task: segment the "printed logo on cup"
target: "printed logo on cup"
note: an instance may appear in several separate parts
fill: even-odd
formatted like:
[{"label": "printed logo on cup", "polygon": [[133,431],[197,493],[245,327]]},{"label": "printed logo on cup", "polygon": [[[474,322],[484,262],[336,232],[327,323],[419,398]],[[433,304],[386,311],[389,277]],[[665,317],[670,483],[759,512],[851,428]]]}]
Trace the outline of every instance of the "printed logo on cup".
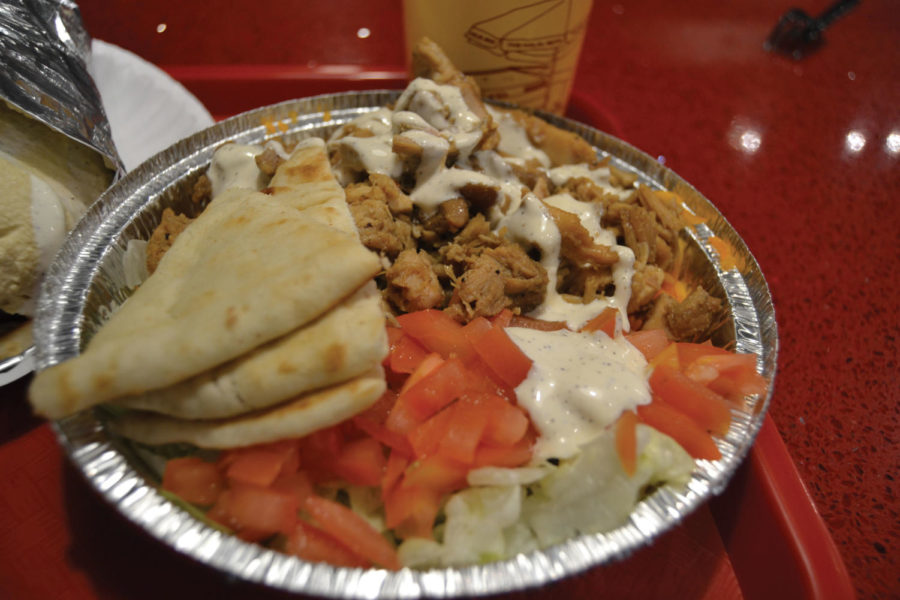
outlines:
[{"label": "printed logo on cup", "polygon": [[411,48],[423,36],[429,37],[440,45],[458,68],[475,78],[485,96],[558,113],[565,111],[591,8],[592,0],[454,0],[404,0],[404,9],[407,47]]}]

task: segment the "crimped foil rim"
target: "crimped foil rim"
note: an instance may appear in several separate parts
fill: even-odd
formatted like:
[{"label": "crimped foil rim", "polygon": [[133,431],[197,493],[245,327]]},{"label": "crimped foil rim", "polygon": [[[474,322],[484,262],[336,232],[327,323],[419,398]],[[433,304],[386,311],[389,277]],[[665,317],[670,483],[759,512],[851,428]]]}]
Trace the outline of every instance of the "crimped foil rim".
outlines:
[{"label": "crimped foil rim", "polygon": [[[161,495],[91,410],[54,423],[55,433],[68,455],[92,486],[121,514],[175,550],[230,575],[283,590],[328,597],[375,598],[454,597],[499,593],[543,585],[598,565],[622,559],[672,527],[710,497],[721,492],[751,446],[759,430],[772,393],[778,348],[777,328],[771,296],[759,266],[739,236],[712,204],[677,174],[629,144],[590,127],[560,117],[538,113],[552,123],[581,135],[620,166],[636,171],[645,184],[677,191],[692,210],[708,221],[685,232],[709,262],[733,313],[733,334],[737,350],[757,353],[760,371],[771,382],[766,396],[750,402],[748,412],[734,411],[730,434],[716,441],[723,456],[718,462],[699,461],[685,491],[663,488],[638,504],[625,524],[609,532],[577,537],[546,549],[479,566],[425,570],[350,569],[312,563],[245,542],[204,525]],[[284,102],[237,115],[181,141],[148,160],[115,184],[95,203],[69,238],[44,279],[35,322],[38,370],[74,356],[104,316],[84,314],[92,290],[121,275],[121,258],[128,236],[135,236],[134,225],[177,182],[204,169],[216,147],[224,141],[255,142],[280,134],[306,136],[396,100],[397,90],[332,94]],[[739,258],[740,270],[724,271],[709,237],[713,233],[731,244]],[[107,314],[128,294],[107,292],[102,310]]]}]

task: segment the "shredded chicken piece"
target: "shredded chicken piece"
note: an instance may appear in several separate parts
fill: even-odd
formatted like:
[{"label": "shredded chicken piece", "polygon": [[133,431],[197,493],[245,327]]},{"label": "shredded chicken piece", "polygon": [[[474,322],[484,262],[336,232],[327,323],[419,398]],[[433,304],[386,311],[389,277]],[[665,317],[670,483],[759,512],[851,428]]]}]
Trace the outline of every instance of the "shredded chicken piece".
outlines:
[{"label": "shredded chicken piece", "polygon": [[401,252],[391,267],[387,269],[385,276],[387,283],[385,295],[390,304],[402,312],[409,312],[442,306],[444,299],[443,290],[433,269],[432,260],[426,252],[407,249]]},{"label": "shredded chicken piece", "polygon": [[631,294],[627,309],[629,313],[638,311],[650,302],[654,298],[661,287],[665,277],[665,272],[661,269],[653,265],[645,265],[640,268],[635,270],[632,279],[632,283]]},{"label": "shredded chicken piece", "polygon": [[394,197],[395,203],[403,202],[399,197],[400,191],[382,180],[376,178],[375,182],[352,184],[346,188],[347,201],[362,242],[366,247],[375,251],[390,259],[394,259],[401,251],[415,247],[410,223],[394,217],[390,208],[390,198]]},{"label": "shredded chicken piece", "polygon": [[274,175],[279,165],[284,162],[284,158],[273,148],[271,147],[266,147],[263,152],[255,156],[255,162],[257,166],[262,172],[270,177]]},{"label": "shredded chicken piece", "polygon": [[439,46],[429,38],[422,38],[412,51],[412,68],[414,76],[429,78],[439,84],[449,84],[458,87],[467,106],[482,122],[482,137],[477,149],[484,150],[494,149],[499,141],[499,135],[496,124],[487,110],[482,100],[480,89],[474,79],[463,74],[450,60]]},{"label": "shredded chicken piece", "polygon": [[146,264],[148,272],[152,274],[156,269],[162,257],[172,245],[180,233],[194,220],[184,214],[177,214],[170,208],[165,208],[162,213],[161,222],[153,232],[148,242],[146,250]]},{"label": "shredded chicken piece", "polygon": [[612,265],[618,262],[620,256],[611,248],[603,244],[596,243],[581,223],[578,216],[574,214],[549,205],[545,205],[558,228],[562,237],[561,257],[580,267],[595,267],[603,265]]},{"label": "shredded chicken piece", "polygon": [[691,341],[706,339],[719,319],[722,306],[722,301],[708,294],[702,287],[697,287],[683,301],[672,306],[665,316],[667,328],[673,338],[678,340]]},{"label": "shredded chicken piece", "polygon": [[586,163],[590,165],[595,165],[599,162],[595,150],[582,138],[576,134],[556,127],[536,116],[520,110],[513,109],[504,111],[512,116],[519,124],[523,126],[530,141],[547,155],[551,162],[551,166]]},{"label": "shredded chicken piece", "polygon": [[[499,239],[485,240],[479,235],[467,246],[456,244],[446,253],[445,257],[456,256],[465,266],[462,275],[457,279],[454,291],[446,311],[458,320],[465,322],[479,316],[493,316],[505,308],[514,308],[521,312],[529,312],[541,304],[545,297],[548,278],[546,271],[541,265],[530,258],[519,245]],[[485,246],[484,241],[490,241],[492,246]]]},{"label": "shredded chicken piece", "polygon": [[210,201],[212,194],[212,183],[208,176],[204,172],[197,180],[192,187],[191,199],[194,204],[205,205]]}]

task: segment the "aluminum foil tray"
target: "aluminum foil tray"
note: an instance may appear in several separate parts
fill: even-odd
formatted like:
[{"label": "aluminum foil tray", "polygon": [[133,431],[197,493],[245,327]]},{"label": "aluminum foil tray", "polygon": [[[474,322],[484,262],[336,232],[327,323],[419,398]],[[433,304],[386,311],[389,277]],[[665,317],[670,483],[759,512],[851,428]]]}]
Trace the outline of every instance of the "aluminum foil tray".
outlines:
[{"label": "aluminum foil tray", "polygon": [[[760,371],[770,383],[768,395],[749,403],[746,412],[736,412],[727,437],[717,441],[723,457],[718,462],[700,461],[683,493],[662,488],[638,504],[627,522],[610,532],[578,537],[555,546],[504,561],[458,569],[412,570],[350,569],[310,563],[231,537],[196,520],[156,491],[160,476],[125,443],[107,431],[99,414],[89,410],[55,423],[55,431],[67,454],[90,483],[118,512],[170,547],[228,575],[288,591],[328,597],[371,598],[455,597],[496,593],[542,585],[586,569],[624,558],[672,527],[716,493],[721,492],[753,443],[771,396],[778,346],[774,309],[764,277],[745,244],[714,206],[687,182],[643,152],[596,129],[555,116],[541,115],[553,124],[580,134],[618,167],[638,173],[640,181],[655,188],[674,190],[705,223],[681,231],[688,244],[687,263],[691,276],[729,304],[731,317],[712,336],[717,344],[733,343],[738,351],[756,353]],[[224,142],[253,143],[280,137],[287,141],[328,134],[343,123],[394,100],[399,92],[383,91],[318,96],[265,107],[233,117],[181,141],[153,157],[118,181],[96,202],[68,240],[44,280],[35,326],[38,370],[76,355],[113,311],[128,295],[122,260],[129,239],[148,239],[166,205],[189,215],[197,211],[188,198],[190,188],[209,163],[215,149]],[[725,271],[708,239],[713,233],[730,243],[735,250],[737,266]]]}]

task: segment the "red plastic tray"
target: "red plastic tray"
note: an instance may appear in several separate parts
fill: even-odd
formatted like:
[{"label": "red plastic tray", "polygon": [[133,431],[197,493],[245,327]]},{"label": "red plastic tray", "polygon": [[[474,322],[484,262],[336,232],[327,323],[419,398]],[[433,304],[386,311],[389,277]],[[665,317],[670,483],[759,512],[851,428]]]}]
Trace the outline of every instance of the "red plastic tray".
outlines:
[{"label": "red plastic tray", "polygon": [[[0,597],[26,600],[51,598],[139,600],[145,598],[284,598],[285,594],[227,578],[174,552],[117,515],[65,460],[48,426],[32,418],[25,399],[27,379],[0,389]],[[854,598],[852,583],[839,554],[798,473],[773,422],[767,417],[753,449],[725,492],[675,528],[623,562],[594,569],[540,589],[507,595],[503,598],[607,597],[770,600],[776,598],[824,600]],[[217,120],[254,107],[292,98],[354,89],[403,88],[406,75],[394,67],[381,69],[346,67],[291,68],[252,66],[172,67],[166,70],[202,100]],[[574,93],[567,116],[621,136],[617,121],[591,98]]]}]

